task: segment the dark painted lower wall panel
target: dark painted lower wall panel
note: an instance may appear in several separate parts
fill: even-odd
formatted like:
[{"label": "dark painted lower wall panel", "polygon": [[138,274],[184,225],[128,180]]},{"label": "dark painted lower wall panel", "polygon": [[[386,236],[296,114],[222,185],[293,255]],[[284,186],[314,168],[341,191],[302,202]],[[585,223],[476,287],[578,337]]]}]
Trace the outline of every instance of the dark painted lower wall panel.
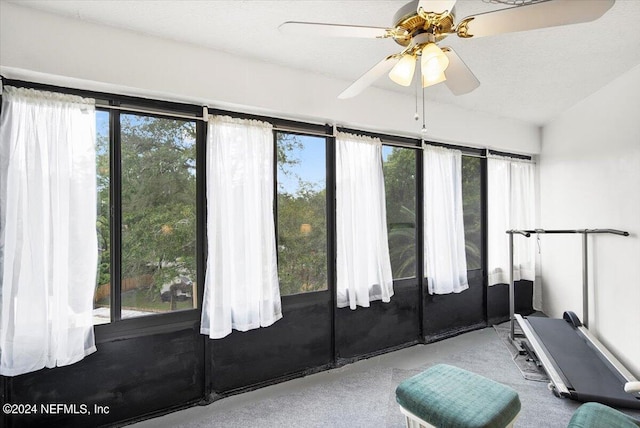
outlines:
[{"label": "dark painted lower wall panel", "polygon": [[396,286],[394,295],[389,303],[374,300],[369,308],[358,307],[357,309],[343,308],[338,309],[336,315],[336,349],[338,359],[349,359],[378,352],[382,350],[396,347],[420,340],[419,309],[419,292],[418,285],[412,286]]},{"label": "dark painted lower wall panel", "polygon": [[[509,320],[509,288],[508,284],[498,284],[487,288],[487,314],[489,325],[497,324]],[[515,312],[524,315],[528,315],[534,312],[533,305],[533,281],[523,281],[515,282],[514,291],[514,296]]]},{"label": "dark painted lower wall panel", "polygon": [[227,337],[211,341],[212,355],[212,379],[213,391],[218,394],[258,384],[315,368],[331,363],[332,359],[331,332],[331,309],[328,293],[320,294],[318,299],[283,299],[283,317],[271,326],[245,332],[234,331]]},{"label": "dark painted lower wall panel", "polygon": [[[205,338],[198,333],[197,324],[191,329],[111,341],[100,344],[98,352],[73,365],[4,379],[7,402],[30,404],[75,404],[80,412],[85,403],[92,413],[95,405],[108,406],[109,413],[105,415],[38,415],[7,418],[10,428],[26,426],[96,426],[120,423],[195,403],[205,397],[205,364],[210,364],[212,392],[221,396],[325,368],[413,343],[421,339],[419,317],[421,301],[417,284],[405,284],[396,287],[391,303],[372,302],[371,307],[352,310],[345,308],[333,310],[329,293],[283,298],[283,318],[270,327],[244,332],[235,331],[224,339],[209,341],[211,351],[210,360],[205,362]],[[423,294],[424,313],[423,334],[427,341],[437,340],[486,325],[486,315],[491,320],[508,319],[508,288],[505,284],[491,287],[485,292],[480,271],[469,272],[470,288],[462,293],[438,296]],[[532,312],[532,283],[523,282],[516,287],[516,306],[519,313]],[[333,312],[336,317],[334,339],[331,319]],[[335,338],[335,361],[332,342]]]},{"label": "dark painted lower wall panel", "polygon": [[[9,386],[8,402],[12,403],[37,404],[37,415],[11,416],[7,421],[9,427],[95,427],[133,419],[146,415],[198,401],[204,397],[204,340],[195,328],[185,330],[120,340],[99,344],[97,351],[74,365],[43,370],[6,379]],[[41,405],[68,404],[68,408],[52,407],[61,414],[44,416]],[[94,404],[109,410],[107,414],[95,414]],[[73,414],[72,412],[84,413],[82,404],[90,414]]]},{"label": "dark painted lower wall panel", "polygon": [[461,293],[454,293],[442,295],[429,295],[426,286],[424,292],[424,321],[423,325],[425,340],[428,342],[441,339],[470,329],[485,326],[484,293],[481,271],[468,271],[469,288]]}]

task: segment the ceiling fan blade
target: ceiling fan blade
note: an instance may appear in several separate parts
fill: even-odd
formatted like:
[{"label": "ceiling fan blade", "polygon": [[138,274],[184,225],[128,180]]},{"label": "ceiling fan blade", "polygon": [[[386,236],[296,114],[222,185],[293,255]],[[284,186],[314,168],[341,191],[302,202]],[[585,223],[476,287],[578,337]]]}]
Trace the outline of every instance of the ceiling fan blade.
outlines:
[{"label": "ceiling fan blade", "polygon": [[449,47],[443,47],[442,49],[449,60],[449,64],[444,73],[446,77],[445,83],[454,95],[462,95],[470,92],[476,89],[481,84],[477,78],[459,56]]},{"label": "ceiling fan blade", "polygon": [[347,99],[356,96],[382,76],[390,71],[393,66],[399,61],[401,55],[391,55],[378,63],[354,82],[337,97],[340,99]]},{"label": "ceiling fan blade", "polygon": [[614,5],[615,0],[546,0],[540,2],[481,14],[465,18],[458,25],[457,30],[458,36],[463,38],[474,37],[481,37],[504,33],[515,32],[593,21],[601,16]]},{"label": "ceiling fan blade", "polygon": [[284,34],[313,36],[338,37],[373,38],[381,38],[390,37],[388,29],[379,27],[359,26],[320,23],[304,22],[289,21],[283,23],[279,26],[279,30]]},{"label": "ceiling fan blade", "polygon": [[424,12],[428,13],[432,13],[441,14],[445,12],[451,13],[452,10],[457,0],[419,0],[417,10],[418,12],[422,8]]}]

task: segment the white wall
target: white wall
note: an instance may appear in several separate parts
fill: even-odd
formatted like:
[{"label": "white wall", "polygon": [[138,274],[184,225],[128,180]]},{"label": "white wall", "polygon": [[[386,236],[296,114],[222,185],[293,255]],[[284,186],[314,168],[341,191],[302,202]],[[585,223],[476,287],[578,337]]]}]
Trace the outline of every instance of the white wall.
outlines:
[{"label": "white wall", "polygon": [[[631,236],[595,235],[590,240],[591,258],[590,282],[595,290],[589,315],[591,322],[589,327],[599,338],[636,376],[640,378],[640,65],[583,101],[543,128],[542,147],[539,163],[541,226],[547,229],[558,228],[613,228],[630,232]],[[561,317],[564,310],[571,310],[582,316],[581,237],[570,235],[557,236],[542,235],[541,273],[544,311],[550,316]]]},{"label": "white wall", "polygon": [[[18,78],[87,89],[197,103],[216,107],[320,123],[328,123],[399,135],[418,137],[421,124],[413,120],[415,100],[403,94],[372,88],[352,100],[339,100],[335,98],[350,82],[330,78],[316,74],[282,67],[192,45],[146,36],[132,32],[58,16],[0,1],[0,72],[8,78]],[[427,103],[429,138],[438,141],[524,153],[538,153],[540,148],[539,127],[516,120],[501,118],[442,104]]]}]

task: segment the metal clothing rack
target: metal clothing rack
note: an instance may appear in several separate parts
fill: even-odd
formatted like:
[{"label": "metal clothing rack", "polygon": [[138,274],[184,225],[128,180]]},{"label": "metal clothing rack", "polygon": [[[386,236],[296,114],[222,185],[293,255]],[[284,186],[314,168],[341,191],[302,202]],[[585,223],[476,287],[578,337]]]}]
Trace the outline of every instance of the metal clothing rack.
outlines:
[{"label": "metal clothing rack", "polygon": [[507,230],[506,233],[509,234],[509,261],[510,265],[509,282],[510,328],[510,339],[514,341],[515,319],[515,309],[514,266],[513,268],[514,260],[513,238],[515,234],[523,235],[528,238],[533,234],[582,234],[582,268],[583,290],[583,324],[588,327],[588,240],[587,238],[589,234],[612,234],[624,236],[629,236],[629,232],[612,229],[587,229],[565,230],[556,230],[534,229],[532,230]]}]

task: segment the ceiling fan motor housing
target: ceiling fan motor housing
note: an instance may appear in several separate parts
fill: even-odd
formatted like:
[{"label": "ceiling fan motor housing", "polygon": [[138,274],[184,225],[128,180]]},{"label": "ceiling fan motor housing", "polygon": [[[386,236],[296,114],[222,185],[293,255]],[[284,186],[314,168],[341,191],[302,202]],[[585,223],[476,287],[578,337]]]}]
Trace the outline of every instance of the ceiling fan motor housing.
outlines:
[{"label": "ceiling fan motor housing", "polygon": [[445,38],[448,34],[453,32],[454,26],[454,16],[455,8],[448,12],[440,14],[426,11],[422,17],[417,10],[419,0],[415,0],[408,3],[399,9],[394,16],[394,26],[398,37],[394,37],[395,41],[402,46],[408,46],[414,36],[424,33],[433,34],[436,43]]}]

